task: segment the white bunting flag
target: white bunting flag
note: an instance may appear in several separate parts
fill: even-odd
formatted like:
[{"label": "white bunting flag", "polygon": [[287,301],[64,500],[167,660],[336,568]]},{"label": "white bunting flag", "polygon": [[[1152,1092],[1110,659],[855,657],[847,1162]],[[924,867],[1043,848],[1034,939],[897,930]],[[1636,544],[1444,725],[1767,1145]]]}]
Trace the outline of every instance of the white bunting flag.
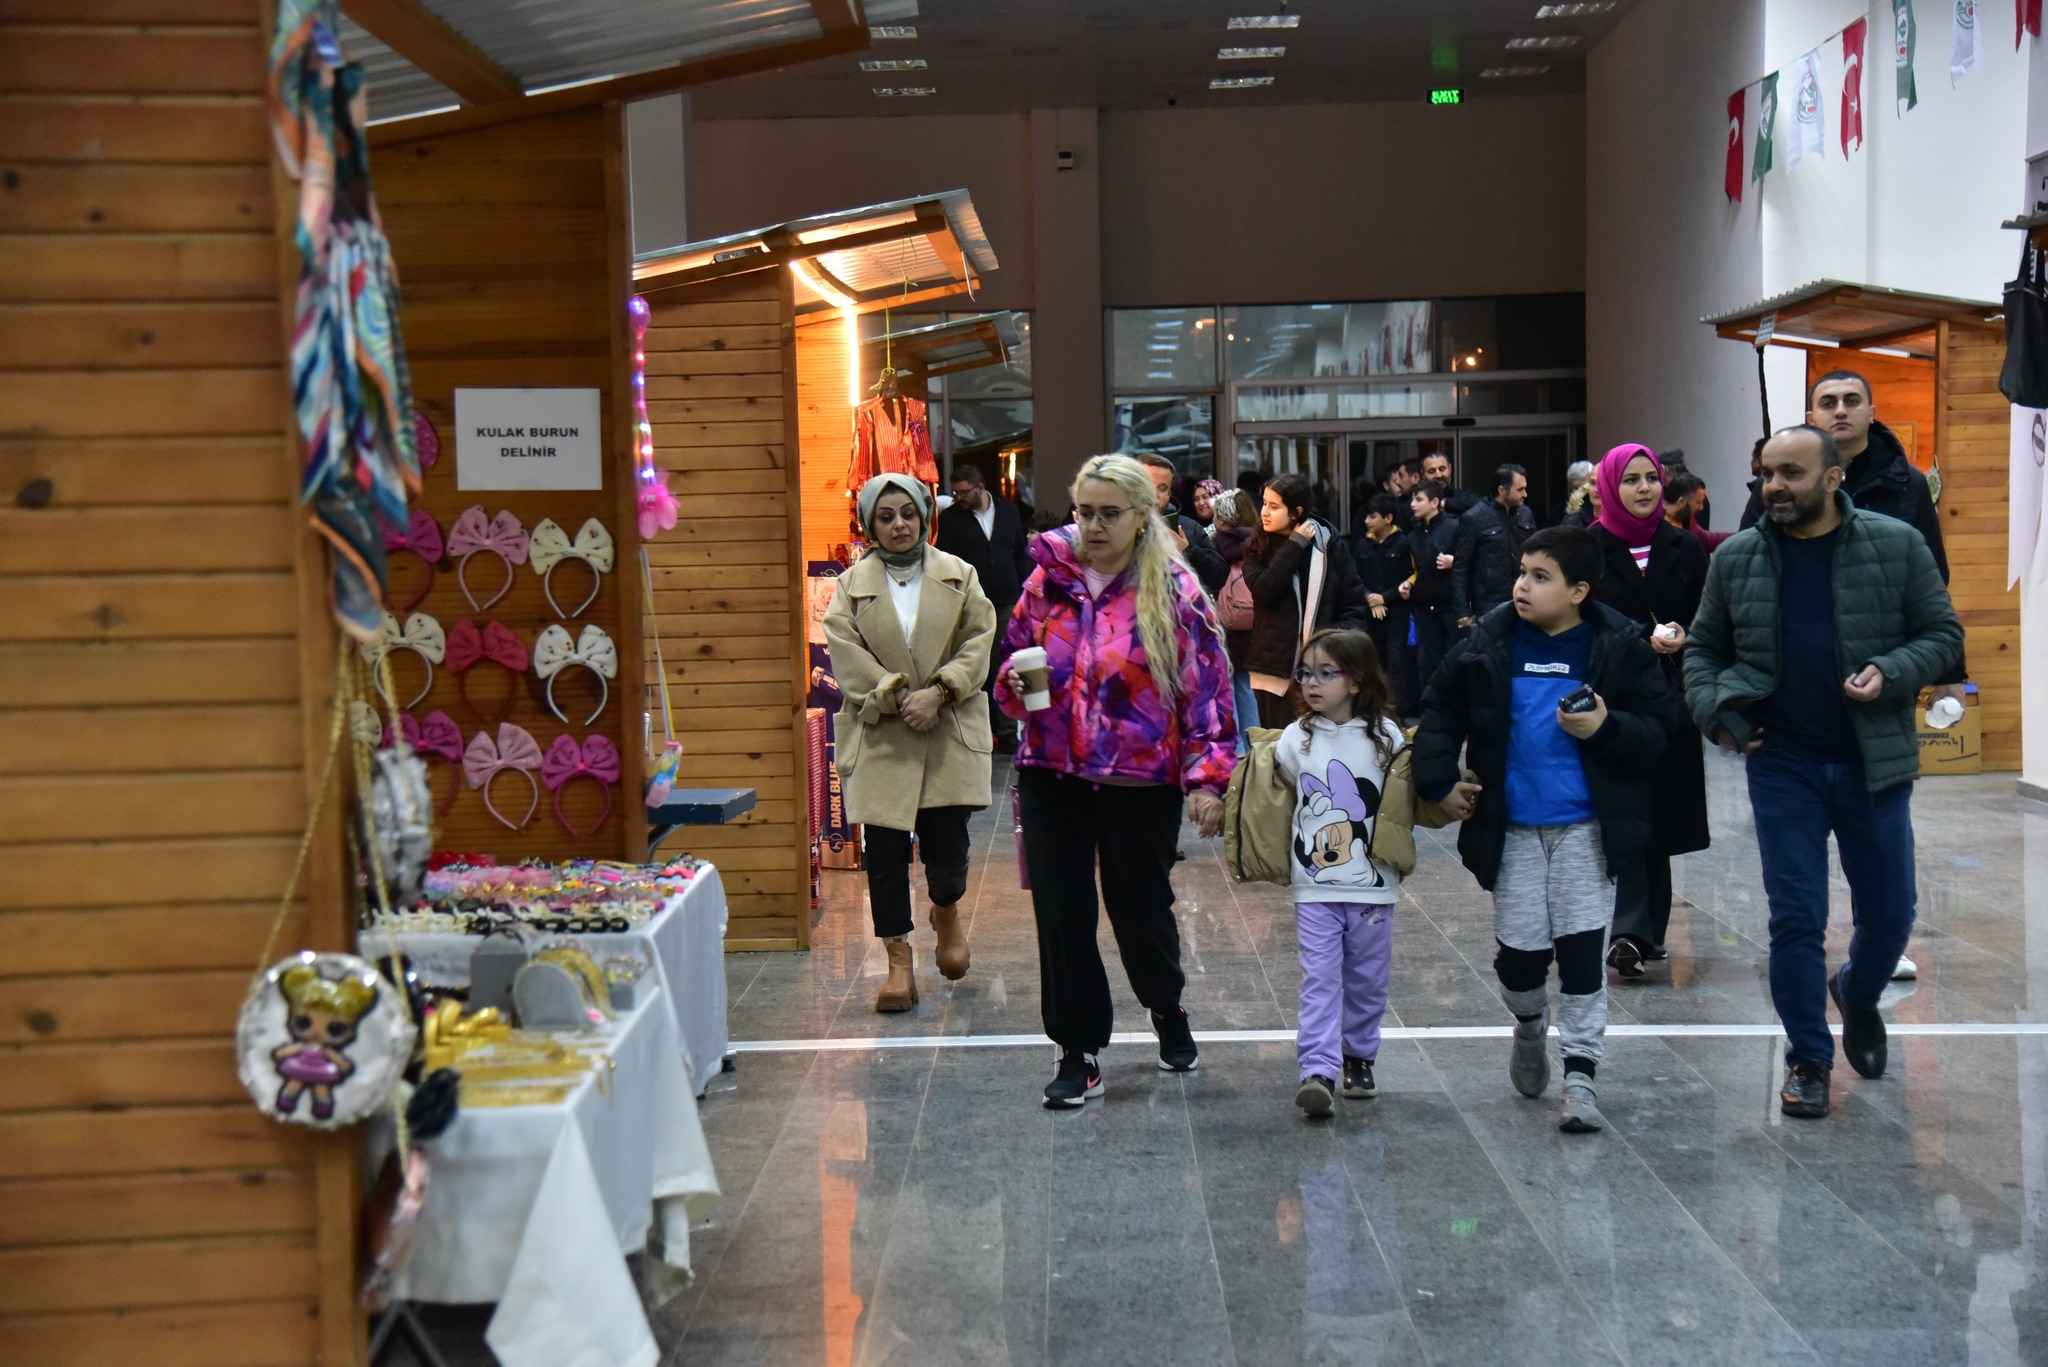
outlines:
[{"label": "white bunting flag", "polygon": [[1959,83],[1965,74],[1979,65],[1982,55],[1981,27],[1977,0],[1952,0],[1953,16],[1951,57],[1950,64],[1952,87]]},{"label": "white bunting flag", "polygon": [[1807,155],[1822,157],[1824,146],[1824,112],[1818,76],[1818,49],[1801,56],[1796,66],[1788,166],[1795,166]]}]

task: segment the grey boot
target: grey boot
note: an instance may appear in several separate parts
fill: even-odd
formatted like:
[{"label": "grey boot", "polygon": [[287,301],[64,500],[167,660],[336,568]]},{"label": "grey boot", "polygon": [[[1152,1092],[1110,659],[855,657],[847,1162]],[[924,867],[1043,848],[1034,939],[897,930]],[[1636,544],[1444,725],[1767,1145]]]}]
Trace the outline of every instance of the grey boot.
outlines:
[{"label": "grey boot", "polygon": [[1603,1128],[1604,1120],[1597,1106],[1597,1099],[1592,1077],[1580,1072],[1566,1072],[1564,1082],[1559,1129],[1569,1133],[1586,1133],[1597,1132]]},{"label": "grey boot", "polygon": [[1510,1010],[1519,1017],[1534,1013],[1535,1018],[1528,1021],[1518,1020],[1515,1028],[1509,1068],[1512,1084],[1521,1095],[1532,1098],[1541,1096],[1547,1088],[1550,1072],[1547,1047],[1549,1017],[1547,992],[1541,987],[1520,991],[1502,991],[1502,998]]}]

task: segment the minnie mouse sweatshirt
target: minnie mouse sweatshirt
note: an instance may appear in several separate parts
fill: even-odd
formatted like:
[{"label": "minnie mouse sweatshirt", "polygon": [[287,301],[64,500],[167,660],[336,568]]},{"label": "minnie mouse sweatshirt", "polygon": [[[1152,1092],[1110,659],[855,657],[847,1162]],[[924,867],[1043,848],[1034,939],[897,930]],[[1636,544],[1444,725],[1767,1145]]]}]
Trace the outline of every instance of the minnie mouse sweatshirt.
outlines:
[{"label": "minnie mouse sweatshirt", "polygon": [[[1373,738],[1374,723],[1359,717],[1337,726],[1321,716],[1290,723],[1275,746],[1275,761],[1297,792],[1292,835],[1292,887],[1296,901],[1391,904],[1399,900],[1399,872],[1373,862],[1368,854],[1386,780],[1387,767]],[[1389,755],[1399,752],[1403,737],[1393,722],[1381,718],[1376,724],[1386,738]]]}]

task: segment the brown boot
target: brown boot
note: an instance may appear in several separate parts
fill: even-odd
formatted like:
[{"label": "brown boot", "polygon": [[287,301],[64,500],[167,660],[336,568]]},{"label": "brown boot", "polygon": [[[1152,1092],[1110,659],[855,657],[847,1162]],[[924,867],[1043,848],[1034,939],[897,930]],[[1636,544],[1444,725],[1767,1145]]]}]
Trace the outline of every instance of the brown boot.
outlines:
[{"label": "brown boot", "polygon": [[932,905],[931,912],[931,923],[937,937],[935,961],[942,975],[949,980],[961,979],[969,969],[970,957],[966,936],[960,924],[957,905]]},{"label": "brown boot", "polygon": [[879,1013],[899,1013],[911,1010],[918,1004],[918,994],[914,976],[912,950],[907,937],[891,937],[885,941],[889,969],[887,978],[875,1001],[874,1010]]}]

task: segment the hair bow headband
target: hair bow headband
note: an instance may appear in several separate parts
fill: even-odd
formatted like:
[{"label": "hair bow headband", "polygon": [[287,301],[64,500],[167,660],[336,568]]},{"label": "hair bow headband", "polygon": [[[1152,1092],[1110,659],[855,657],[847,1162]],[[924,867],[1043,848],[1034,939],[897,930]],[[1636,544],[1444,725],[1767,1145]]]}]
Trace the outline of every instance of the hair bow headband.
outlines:
[{"label": "hair bow headband", "polygon": [[[589,835],[604,824],[611,812],[613,786],[621,779],[621,762],[619,753],[610,739],[601,735],[587,736],[580,745],[574,738],[563,734],[553,741],[542,764],[542,782],[552,791],[555,814],[565,830],[577,837]],[[578,830],[562,812],[562,792],[570,782],[579,777],[590,777],[600,784],[604,800],[603,811],[588,829]]]},{"label": "hair bow headband", "polygon": [[401,613],[408,612],[423,600],[433,585],[436,565],[446,551],[438,522],[424,510],[415,509],[406,528],[401,530],[386,522],[381,527],[383,546],[387,552],[410,551],[420,558],[425,568],[425,576],[417,592],[403,605],[396,610]]},{"label": "hair bow headband", "polygon": [[[482,505],[473,505],[460,514],[450,529],[447,547],[448,553],[458,558],[458,581],[473,609],[483,611],[502,599],[512,586],[515,566],[528,562],[529,539],[519,519],[509,510],[502,510],[487,522]],[[480,551],[495,554],[506,563],[505,583],[488,599],[479,604],[465,579],[469,558]]]},{"label": "hair bow headband", "polygon": [[[515,724],[499,724],[495,742],[489,732],[479,731],[469,742],[462,759],[463,774],[470,787],[481,791],[486,809],[508,829],[519,830],[529,823],[538,804],[539,788],[534,774],[543,764],[541,751],[532,735]],[[489,785],[498,774],[509,770],[524,774],[534,788],[529,808],[519,823],[512,822],[496,809],[490,798]]]},{"label": "hair bow headband", "polygon": [[499,710],[487,719],[466,693],[469,671],[481,661],[488,660],[501,666],[514,676],[523,674],[530,664],[527,648],[515,633],[499,622],[489,622],[480,630],[472,620],[466,618],[458,621],[448,634],[447,665],[458,679],[458,692],[464,704],[478,719],[494,723],[503,721],[513,706],[517,692],[516,679]]},{"label": "hair bow headband", "polygon": [[566,629],[559,625],[551,625],[543,630],[534,648],[534,666],[539,676],[547,682],[547,701],[551,711],[561,720],[568,721],[553,698],[553,687],[561,672],[572,666],[580,666],[591,671],[597,678],[600,686],[600,703],[584,722],[587,726],[603,711],[608,701],[608,680],[617,677],[618,662],[615,644],[602,627],[589,623],[583,627],[580,636],[573,645]]},{"label": "hair bow headband", "polygon": [[399,706],[386,689],[384,670],[376,668],[392,651],[405,650],[417,654],[426,666],[426,679],[420,689],[404,706],[407,710],[425,697],[432,687],[435,665],[444,659],[447,639],[441,626],[435,618],[423,613],[412,613],[401,628],[395,615],[386,613],[382,632],[376,641],[362,647],[364,655],[372,663],[374,687],[387,703],[395,707]]},{"label": "hair bow headband", "polygon": [[[595,518],[585,520],[572,543],[562,528],[551,519],[544,518],[534,527],[531,543],[532,565],[543,576],[544,594],[560,618],[578,617],[594,599],[601,585],[603,575],[614,567],[614,545],[610,532]],[[563,560],[572,558],[584,560],[593,570],[593,585],[588,595],[572,611],[564,612],[551,594],[551,573]]]},{"label": "hair bow headband", "polygon": [[[382,743],[387,749],[399,740],[422,756],[436,755],[459,767],[464,757],[464,746],[459,726],[445,712],[437,709],[428,713],[422,721],[407,713],[398,714],[396,733],[389,726],[384,729]],[[452,770],[446,798],[438,809],[443,816],[451,809],[459,787],[459,776]]]}]

